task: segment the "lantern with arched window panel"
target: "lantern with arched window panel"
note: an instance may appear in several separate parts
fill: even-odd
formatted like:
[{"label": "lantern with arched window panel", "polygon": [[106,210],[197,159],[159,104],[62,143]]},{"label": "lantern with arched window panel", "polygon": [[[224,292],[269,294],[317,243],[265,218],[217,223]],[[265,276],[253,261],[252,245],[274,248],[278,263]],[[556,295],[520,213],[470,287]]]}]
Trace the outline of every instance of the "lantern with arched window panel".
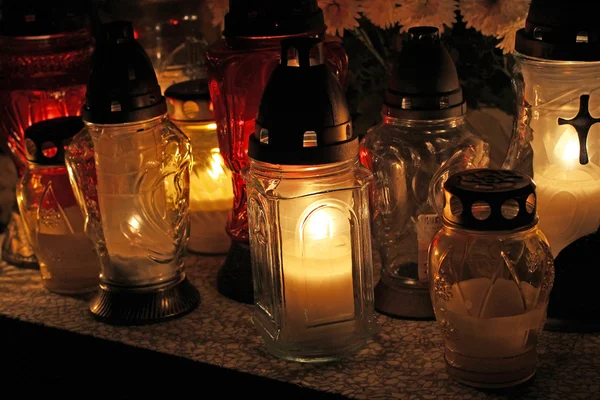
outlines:
[{"label": "lantern with arched window panel", "polygon": [[[313,42],[310,38],[284,41],[281,63],[275,70],[265,89],[260,106],[256,129],[249,142],[250,167],[247,173],[250,244],[253,270],[255,307],[254,319],[269,351],[279,357],[299,361],[322,361],[340,358],[361,347],[378,326],[374,317],[373,286],[368,199],[368,188],[372,174],[358,162],[358,137],[352,130],[350,115],[339,83],[325,65],[310,65],[309,52]],[[298,63],[288,64],[287,52],[293,46],[299,53]]]}]

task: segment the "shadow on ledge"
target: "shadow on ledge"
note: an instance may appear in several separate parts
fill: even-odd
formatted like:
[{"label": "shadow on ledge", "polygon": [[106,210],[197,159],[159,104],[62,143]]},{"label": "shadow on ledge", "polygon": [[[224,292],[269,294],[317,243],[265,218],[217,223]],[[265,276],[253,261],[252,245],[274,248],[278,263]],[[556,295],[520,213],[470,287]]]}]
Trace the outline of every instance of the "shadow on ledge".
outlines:
[{"label": "shadow on ledge", "polygon": [[232,397],[270,399],[346,399],[342,396],[325,393],[291,384],[256,376],[187,359],[138,348],[118,343],[0,316],[0,357],[2,368],[0,375],[0,398],[28,398],[32,394],[42,394],[49,398],[74,399],[124,399],[157,398],[174,399],[183,395],[188,399],[227,399]]}]

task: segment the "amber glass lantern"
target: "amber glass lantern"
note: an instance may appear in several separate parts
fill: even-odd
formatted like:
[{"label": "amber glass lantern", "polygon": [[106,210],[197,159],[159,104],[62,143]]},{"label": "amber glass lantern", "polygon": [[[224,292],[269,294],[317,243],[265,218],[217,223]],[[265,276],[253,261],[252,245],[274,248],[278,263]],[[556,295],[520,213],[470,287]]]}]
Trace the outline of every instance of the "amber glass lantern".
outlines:
[{"label": "amber glass lantern", "polygon": [[100,289],[90,303],[90,310],[97,318],[110,323],[135,324],[159,321],[181,315],[195,308],[199,302],[199,293],[185,275],[183,256],[189,232],[189,181],[191,162],[191,148],[189,140],[167,117],[167,108],[150,61],[143,49],[134,39],[132,25],[127,22],[116,21],[102,25],[95,53],[82,116],[86,126],[72,141],[67,149],[67,164],[78,202],[84,211],[86,233],[93,241],[100,263]]},{"label": "amber glass lantern", "polygon": [[[89,72],[91,55],[93,50],[93,40],[87,12],[87,1],[76,2],[64,0],[50,1],[3,1],[0,8],[0,144],[12,157],[20,177],[28,168],[24,136],[25,130],[34,123],[54,118],[79,115],[84,101],[86,83]],[[2,259],[13,265],[23,267],[37,267],[37,261],[23,229],[21,218],[15,209],[2,245]]]},{"label": "amber glass lantern", "polygon": [[[360,164],[358,157],[358,138],[352,130],[350,116],[340,84],[325,65],[311,65],[309,51],[313,42],[309,39],[284,40],[281,64],[275,69],[263,94],[254,134],[250,138],[249,147],[250,167],[246,176],[248,181],[250,244],[254,282],[255,311],[253,319],[269,351],[279,357],[297,361],[325,361],[343,357],[362,347],[366,339],[376,331],[378,325],[373,312],[373,284],[368,203],[368,188],[372,177],[370,172]],[[292,46],[299,52],[299,66],[292,66],[286,55]]]},{"label": "amber glass lantern", "polygon": [[220,154],[212,105],[206,80],[194,80],[180,83],[170,86],[165,92],[169,118],[191,139],[193,163],[190,179],[190,234],[187,246],[189,250],[200,253],[213,254],[225,254],[230,246],[230,240],[225,229],[227,218],[232,205],[233,195],[231,175]]},{"label": "amber glass lantern", "polygon": [[211,95],[214,105],[221,152],[232,173],[233,181],[234,201],[227,225],[227,231],[233,242],[227,258],[218,275],[218,288],[221,293],[236,300],[252,304],[252,281],[248,243],[248,232],[246,188],[242,170],[248,166],[248,140],[255,130],[255,120],[263,90],[273,70],[280,61],[281,39],[300,36],[325,38],[320,46],[324,51],[317,54],[317,48],[312,53],[312,57],[324,57],[325,63],[343,84],[347,73],[348,61],[340,40],[329,36],[325,36],[326,27],[321,9],[317,5],[317,0],[262,0],[249,2],[245,0],[230,0],[229,11],[225,18],[224,38],[210,46],[206,55],[207,70]]},{"label": "amber glass lantern", "polygon": [[445,200],[442,229],[433,237],[429,252],[430,294],[436,318],[441,328],[445,344],[445,358],[449,375],[460,382],[477,387],[511,387],[532,378],[536,369],[536,345],[545,320],[547,305],[554,278],[553,260],[547,240],[537,225],[535,185],[526,175],[509,171],[474,169],[453,174],[445,183]]},{"label": "amber glass lantern", "polygon": [[600,271],[594,262],[600,241],[600,149],[600,97],[597,93],[600,83],[600,30],[592,3],[581,1],[535,1],[531,3],[526,27],[517,32],[513,85],[516,91],[517,105],[513,136],[505,164],[506,168],[520,170],[532,176],[537,186],[538,210],[541,228],[547,236],[556,262],[556,282],[548,310],[548,329],[585,331],[600,330],[600,304],[596,297],[596,283],[600,278]]}]

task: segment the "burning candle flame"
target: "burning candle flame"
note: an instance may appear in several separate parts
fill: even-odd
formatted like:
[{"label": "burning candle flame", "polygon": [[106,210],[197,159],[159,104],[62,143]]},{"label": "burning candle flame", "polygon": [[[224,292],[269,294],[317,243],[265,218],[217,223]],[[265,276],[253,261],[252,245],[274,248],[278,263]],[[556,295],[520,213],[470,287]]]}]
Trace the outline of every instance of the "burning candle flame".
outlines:
[{"label": "burning candle flame", "polygon": [[306,231],[311,237],[315,239],[319,239],[332,238],[334,234],[333,224],[333,220],[331,216],[326,211],[322,209],[318,209],[310,215],[309,219],[306,226]]},{"label": "burning candle flame", "polygon": [[579,145],[579,140],[577,134],[573,130],[569,129],[562,133],[554,149],[554,154],[564,165],[568,169],[573,168],[573,162],[579,159],[579,154],[580,150]]},{"label": "burning candle flame", "polygon": [[213,180],[217,180],[224,175],[225,175],[225,171],[223,167],[224,162],[221,156],[218,148],[211,148],[211,154],[209,162],[210,164],[206,170],[209,175]]}]

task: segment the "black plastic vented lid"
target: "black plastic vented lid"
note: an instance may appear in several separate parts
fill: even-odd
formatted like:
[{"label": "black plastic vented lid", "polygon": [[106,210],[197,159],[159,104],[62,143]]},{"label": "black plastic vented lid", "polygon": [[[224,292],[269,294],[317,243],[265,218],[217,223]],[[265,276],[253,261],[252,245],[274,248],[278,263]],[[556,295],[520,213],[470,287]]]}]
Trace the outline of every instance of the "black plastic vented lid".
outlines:
[{"label": "black plastic vented lid", "polygon": [[404,42],[394,64],[383,107],[383,113],[389,116],[406,119],[426,120],[447,118],[464,115],[467,109],[463,96],[455,65],[450,55],[441,42],[438,28],[424,26],[409,29],[407,38]]},{"label": "black plastic vented lid", "polygon": [[64,164],[64,160],[65,148],[70,144],[71,140],[84,126],[81,117],[64,117],[42,121],[34,124],[25,130],[24,134],[27,160],[36,164],[45,165],[60,165]]},{"label": "black plastic vented lid", "polygon": [[[352,128],[350,112],[341,85],[325,64],[311,65],[310,50],[319,40],[308,38],[294,38],[282,41],[281,63],[274,70],[264,90],[261,101],[254,135],[250,137],[248,154],[253,159],[274,164],[291,165],[305,165],[334,163],[350,159],[358,155],[358,139]],[[298,56],[297,67],[288,60],[288,51],[292,48],[296,49]]]},{"label": "black plastic vented lid", "polygon": [[471,169],[454,174],[444,183],[445,201],[443,211],[443,223],[466,229],[481,231],[509,231],[531,226],[537,222],[535,191],[535,184],[527,175],[507,170],[481,169]]},{"label": "black plastic vented lid", "polygon": [[225,37],[267,38],[308,34],[323,34],[326,29],[322,10],[319,8],[316,0],[229,0],[229,11],[225,17],[225,28],[223,33]]},{"label": "black plastic vented lid", "polygon": [[552,60],[575,61],[600,61],[600,26],[597,13],[597,2],[586,0],[532,0],[530,5],[525,28],[519,30],[516,34],[515,50],[519,53],[529,56]]},{"label": "black plastic vented lid", "polygon": [[165,96],[167,101],[168,116],[171,120],[186,121],[209,121],[214,120],[214,112],[208,87],[208,83],[206,79],[200,79],[182,82],[169,86],[165,92]]},{"label": "black plastic vented lid", "polygon": [[86,102],[83,108],[82,114],[84,121],[97,124],[116,124],[147,120],[165,114],[167,110],[166,103],[157,80],[152,64],[141,45],[134,39],[133,28],[131,22],[125,21],[117,21],[104,24],[100,27],[95,50],[92,59],[92,68],[86,95]]}]

